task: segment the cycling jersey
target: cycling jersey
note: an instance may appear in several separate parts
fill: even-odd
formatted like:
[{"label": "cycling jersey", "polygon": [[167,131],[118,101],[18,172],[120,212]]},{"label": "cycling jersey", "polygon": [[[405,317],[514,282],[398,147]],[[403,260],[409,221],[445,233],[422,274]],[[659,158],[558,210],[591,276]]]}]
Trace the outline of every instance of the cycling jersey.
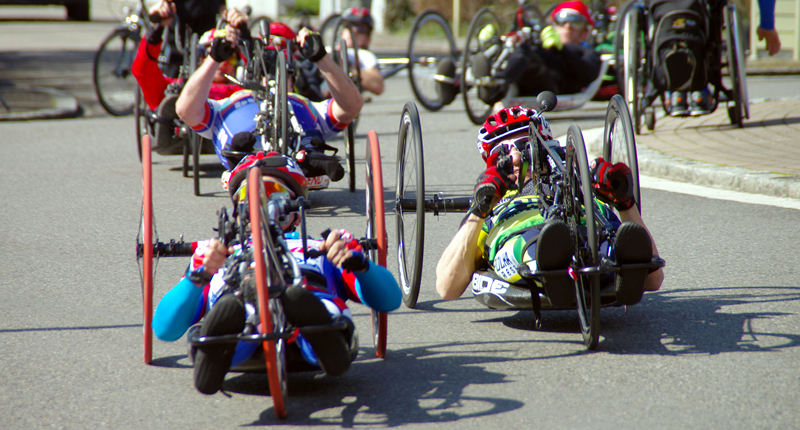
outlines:
[{"label": "cycling jersey", "polygon": [[[217,155],[225,168],[230,169],[227,158],[221,154],[223,150],[228,149],[233,138],[239,132],[253,132],[256,128],[255,118],[259,111],[258,103],[249,90],[241,90],[222,100],[206,100],[204,116],[200,123],[192,127],[199,134],[213,142]],[[289,93],[288,98],[290,105],[290,114],[293,114],[301,129],[308,134],[319,134],[323,140],[328,140],[344,129],[348,124],[340,122],[333,114],[332,109],[333,98],[315,103],[300,95]],[[255,149],[262,150],[260,143],[256,143]]]}]

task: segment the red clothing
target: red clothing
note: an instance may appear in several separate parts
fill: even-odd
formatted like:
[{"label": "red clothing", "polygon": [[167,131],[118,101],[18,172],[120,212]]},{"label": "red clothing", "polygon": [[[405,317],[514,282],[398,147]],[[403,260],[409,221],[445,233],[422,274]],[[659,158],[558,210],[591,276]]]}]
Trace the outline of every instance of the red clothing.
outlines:
[{"label": "red clothing", "polygon": [[[148,44],[145,36],[140,42],[137,54],[133,62],[131,70],[139,85],[142,90],[145,101],[150,108],[155,111],[165,97],[164,93],[170,83],[175,82],[176,79],[165,77],[162,73],[156,60],[160,53],[160,45],[154,45]],[[236,85],[230,84],[212,83],[209,95],[209,99],[218,100],[226,98],[243,88]]]}]

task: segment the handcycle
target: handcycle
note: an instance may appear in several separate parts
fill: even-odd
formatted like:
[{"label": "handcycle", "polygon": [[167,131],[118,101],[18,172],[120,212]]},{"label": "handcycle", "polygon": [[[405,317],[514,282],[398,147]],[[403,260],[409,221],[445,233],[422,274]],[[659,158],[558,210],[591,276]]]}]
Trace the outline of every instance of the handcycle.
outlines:
[{"label": "handcycle", "polygon": [[[517,46],[524,43],[538,44],[540,31],[547,25],[546,15],[542,15],[534,4],[522,4],[513,15],[510,26],[508,16],[498,16],[491,7],[482,8],[473,18],[468,28],[465,48],[456,72],[456,80],[469,118],[475,125],[481,125],[493,109],[493,105],[488,104],[479,98],[479,91],[491,91],[503,83],[495,75]],[[558,95],[556,110],[578,109],[594,98],[603,84],[605,75],[614,62],[613,55],[609,53],[601,54],[601,68],[597,78],[579,93]],[[511,85],[507,93],[502,100],[503,106],[521,106],[535,109],[537,105],[537,97],[520,95],[515,85]],[[490,60],[490,74],[477,79],[473,72],[473,58],[480,53]],[[491,27],[496,36],[486,41],[479,40],[479,34],[487,27]],[[446,77],[438,76],[440,82],[449,83]],[[603,36],[595,33],[595,38]]]},{"label": "handcycle", "polygon": [[[620,306],[613,288],[601,288],[601,277],[604,284],[617,275],[633,271],[654,270],[665,265],[664,260],[654,257],[647,263],[618,264],[599,251],[601,242],[613,242],[617,227],[601,209],[592,192],[586,148],[580,128],[575,123],[569,127],[564,144],[546,139],[539,133],[536,120],[532,119],[529,128],[529,143],[523,154],[532,165],[534,172],[547,172],[534,179],[541,210],[564,221],[569,227],[573,237],[574,255],[569,268],[562,270],[535,270],[525,261],[516,268],[523,280],[512,284],[505,281],[490,269],[476,272],[472,279],[473,294],[478,301],[492,308],[533,309],[536,329],[542,328],[541,309],[565,309],[553,306],[539,282],[550,276],[567,274],[574,280],[575,298],[584,343],[588,349],[595,349],[599,339],[601,306]],[[400,281],[404,302],[409,309],[415,306],[419,295],[424,247],[425,213],[466,212],[471,206],[471,197],[445,197],[436,193],[429,199],[425,193],[422,135],[418,111],[413,103],[409,101],[402,112],[398,142],[398,161],[395,210],[397,223],[397,250]],[[608,105],[603,138],[603,156],[612,162],[625,162],[632,170],[634,199],[638,207],[642,207],[635,141],[629,113],[621,96],[614,95]],[[542,92],[538,98],[541,107],[529,114],[551,111],[558,102],[552,92]],[[506,299],[492,300],[492,292],[516,290],[517,300],[510,302]],[[546,182],[550,187],[541,187]]]},{"label": "handcycle", "polygon": [[144,0],[140,0],[135,9],[125,6],[123,10],[126,16],[123,22],[112,30],[102,41],[93,59],[92,76],[95,92],[102,107],[110,114],[114,116],[125,116],[133,113],[135,104],[134,96],[137,89],[136,81],[131,74],[131,66],[138,47],[143,27],[147,33],[150,28],[150,22],[148,18]]},{"label": "handcycle", "polygon": [[[403,57],[378,58],[378,66],[384,79],[391,77],[402,71],[407,70],[412,90],[420,104],[430,111],[437,111],[444,106],[441,100],[436,83],[438,66],[442,59],[449,57],[455,59],[459,58],[451,28],[446,18],[439,12],[434,9],[426,9],[417,15],[411,27],[407,48],[407,55]],[[347,26],[345,21],[339,19],[339,14],[331,14],[322,24],[320,31],[327,46],[333,46]]]},{"label": "handcycle", "polygon": [[[280,297],[289,286],[304,286],[304,273],[284,240],[282,230],[275,220],[291,212],[299,212],[303,259],[319,257],[323,253],[307,247],[306,218],[305,211],[309,204],[302,196],[294,200],[268,200],[259,167],[248,170],[248,184],[259,184],[248,187],[247,198],[240,201],[237,206],[238,218],[232,220],[224,207],[219,211],[218,236],[226,244],[240,243],[245,251],[228,257],[224,281],[229,289],[248,289],[242,282],[248,276],[255,276],[255,290],[242,291],[244,296],[258,311],[263,332],[201,337],[194,331],[189,331],[190,357],[193,349],[213,344],[244,342],[262,343],[263,352],[262,364],[254,367],[252,359],[232,371],[266,371],[276,417],[286,418],[287,378],[288,371],[286,352],[288,340],[298,332],[305,333],[344,330],[347,326],[344,320],[340,317],[325,325],[294,327],[288,322],[282,308]],[[162,257],[187,257],[192,255],[197,243],[180,240],[159,241],[153,211],[152,171],[150,162],[149,137],[144,138],[143,188],[143,202],[140,229],[136,239],[136,255],[142,283],[144,326],[144,363],[151,364],[153,357],[152,347],[153,283],[158,260]],[[368,136],[366,174],[367,182],[366,198],[368,211],[365,238],[359,241],[371,260],[386,267],[386,236],[384,215],[382,175],[378,137],[374,131],[369,131]],[[373,343],[377,357],[384,358],[386,353],[388,320],[386,313],[371,311]]]},{"label": "handcycle", "polygon": [[[141,88],[136,88],[133,109],[136,131],[137,151],[141,162],[143,158],[142,142],[145,136],[156,141],[158,147],[182,148],[182,175],[188,177],[191,163],[194,195],[200,196],[200,169],[199,158],[201,154],[215,154],[213,147],[210,141],[199,136],[176,116],[174,107],[183,85],[197,68],[202,56],[202,48],[199,44],[199,35],[189,27],[181,24],[179,16],[175,16],[174,21],[165,31],[170,36],[164,38],[158,64],[166,75],[173,69],[177,72],[177,79],[167,87],[164,98],[156,110],[151,109],[145,101]],[[161,20],[157,14],[149,18],[154,24]]]},{"label": "handcycle", "polygon": [[[643,123],[650,132],[655,128],[656,118],[654,102],[659,98],[665,111],[669,114],[670,110],[666,102],[664,90],[656,87],[654,75],[653,28],[657,25],[645,3],[640,0],[633,0],[625,4],[619,13],[617,22],[620,28],[616,35],[615,44],[623,52],[619,56],[624,63],[618,70],[622,77],[624,94],[634,122],[634,129],[639,135]],[[710,111],[715,111],[721,102],[725,102],[731,124],[742,128],[744,118],[749,119],[749,103],[746,80],[744,49],[742,40],[741,25],[735,3],[721,0],[716,2],[702,2],[708,9],[709,22],[706,54],[708,62],[708,85],[713,87],[713,104]],[[731,85],[727,87],[723,81],[722,69],[727,70]]]}]

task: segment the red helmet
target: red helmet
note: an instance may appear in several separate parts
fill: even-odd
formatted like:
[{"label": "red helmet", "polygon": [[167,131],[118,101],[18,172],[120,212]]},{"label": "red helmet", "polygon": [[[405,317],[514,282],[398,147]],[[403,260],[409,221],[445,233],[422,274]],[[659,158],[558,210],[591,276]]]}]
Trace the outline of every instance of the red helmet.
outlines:
[{"label": "red helmet", "polygon": [[344,20],[352,23],[359,26],[366,27],[370,33],[374,27],[374,21],[370,13],[369,9],[361,7],[353,7],[346,10],[342,13],[341,18]]},{"label": "red helmet", "polygon": [[288,40],[295,40],[297,36],[295,32],[291,28],[285,24],[280,22],[272,22],[270,25],[270,40],[273,42],[278,41],[280,46],[282,49],[286,48]]},{"label": "red helmet", "polygon": [[589,10],[587,6],[582,1],[576,0],[566,1],[561,3],[555,7],[552,13],[551,17],[554,21],[557,14],[562,11],[567,10],[576,12],[584,17],[588,23],[588,24],[593,26],[594,22],[592,18]]},{"label": "red helmet", "polygon": [[510,135],[527,129],[531,119],[535,119],[539,126],[539,131],[545,139],[552,139],[552,134],[546,119],[534,111],[518,106],[504,109],[493,115],[489,116],[483,126],[479,129],[478,133],[477,146],[483,158],[486,159],[492,148],[504,138]]}]

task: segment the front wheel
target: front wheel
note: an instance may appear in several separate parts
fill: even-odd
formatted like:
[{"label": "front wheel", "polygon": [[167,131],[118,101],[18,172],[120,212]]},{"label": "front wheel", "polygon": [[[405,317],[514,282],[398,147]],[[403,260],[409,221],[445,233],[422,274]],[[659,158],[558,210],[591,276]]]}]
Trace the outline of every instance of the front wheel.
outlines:
[{"label": "front wheel", "polygon": [[154,229],[152,187],[152,168],[151,159],[150,136],[146,134],[142,140],[142,164],[143,192],[142,211],[139,234],[137,238],[137,259],[142,256],[142,274],[141,278],[142,284],[144,331],[144,363],[150,364],[152,357],[152,330],[153,304],[154,238],[155,234]]},{"label": "front wheel", "polygon": [[643,92],[645,74],[642,69],[642,57],[645,51],[639,38],[646,36],[638,29],[643,17],[637,4],[628,9],[622,18],[623,60],[624,94],[633,123],[636,134],[640,134],[641,128],[641,119],[642,115],[641,96]]},{"label": "front wheel", "polygon": [[139,40],[138,32],[132,32],[126,29],[120,29],[112,32],[104,39],[95,55],[93,63],[93,82],[98,100],[102,107],[110,114],[116,116],[124,116],[133,113],[135,101],[136,81],[131,72],[132,63],[137,51]]},{"label": "front wheel", "polygon": [[613,164],[624,162],[631,170],[633,182],[633,194],[637,207],[641,214],[641,201],[637,152],[631,117],[624,100],[620,95],[614,95],[609,103],[605,123],[603,139],[603,158]]},{"label": "front wheel", "polygon": [[[253,255],[255,266],[256,285],[261,326],[264,333],[269,334],[277,332],[282,328],[280,319],[277,321],[270,309],[280,310],[278,300],[270,298],[267,282],[268,273],[267,268],[267,253],[266,245],[271,238],[266,237],[269,233],[268,218],[264,212],[262,203],[262,196],[266,196],[261,175],[260,167],[250,168],[248,175],[248,184],[259,184],[248,188],[248,201]],[[263,346],[270,391],[273,400],[275,413],[278,418],[285,418],[287,414],[284,401],[287,396],[287,386],[284,350],[284,339],[263,341]]]},{"label": "front wheel", "polygon": [[430,111],[437,111],[444,106],[436,78],[440,62],[446,58],[452,58],[454,62],[457,58],[454,39],[449,25],[444,17],[438,12],[432,9],[428,9],[423,12],[415,19],[409,40],[408,53],[408,74],[412,89],[419,103]]},{"label": "front wheel", "polygon": [[744,63],[744,58],[739,21],[735,6],[731,4],[725,7],[724,15],[728,63],[727,63],[729,75],[731,80],[734,105],[729,107],[729,118],[732,124],[743,128],[743,122],[745,118],[749,118],[749,104],[746,80],[746,73]]},{"label": "front wheel", "polygon": [[398,270],[404,303],[410,309],[416,305],[420,289],[424,240],[425,189],[424,184],[424,163],[421,127],[418,109],[413,102],[407,102],[402,113],[398,138],[396,192],[396,222]]},{"label": "front wheel", "polygon": [[[567,183],[566,202],[569,226],[572,233],[575,247],[574,264],[578,270],[589,267],[595,267],[598,263],[598,241],[594,213],[594,201],[590,181],[590,174],[584,140],[579,127],[574,124],[568,129],[566,155]],[[600,321],[600,291],[599,274],[583,275],[579,274],[575,282],[578,313],[584,343],[589,350],[595,349],[599,341]]]},{"label": "front wheel", "polygon": [[[485,99],[494,89],[490,82],[492,78],[490,73],[491,63],[499,54],[502,47],[498,36],[502,34],[498,20],[490,8],[486,7],[478,12],[470,24],[467,36],[465,49],[461,61],[461,68],[462,74],[460,82],[460,90],[463,97],[467,113],[471,121],[477,125],[482,125],[492,110],[493,106],[483,101],[480,97],[483,93]],[[496,36],[486,41],[479,41],[478,34],[487,26],[493,27]]]},{"label": "front wheel", "polygon": [[[368,215],[367,238],[377,240],[377,249],[369,251],[370,260],[386,268],[387,252],[387,240],[385,224],[384,196],[380,149],[377,133],[371,130],[368,134],[368,142],[366,156],[366,171],[367,187],[366,194]],[[386,313],[371,310],[373,337],[373,343],[376,350],[376,356],[381,358],[385,357],[387,341],[387,329],[388,319]]]}]

